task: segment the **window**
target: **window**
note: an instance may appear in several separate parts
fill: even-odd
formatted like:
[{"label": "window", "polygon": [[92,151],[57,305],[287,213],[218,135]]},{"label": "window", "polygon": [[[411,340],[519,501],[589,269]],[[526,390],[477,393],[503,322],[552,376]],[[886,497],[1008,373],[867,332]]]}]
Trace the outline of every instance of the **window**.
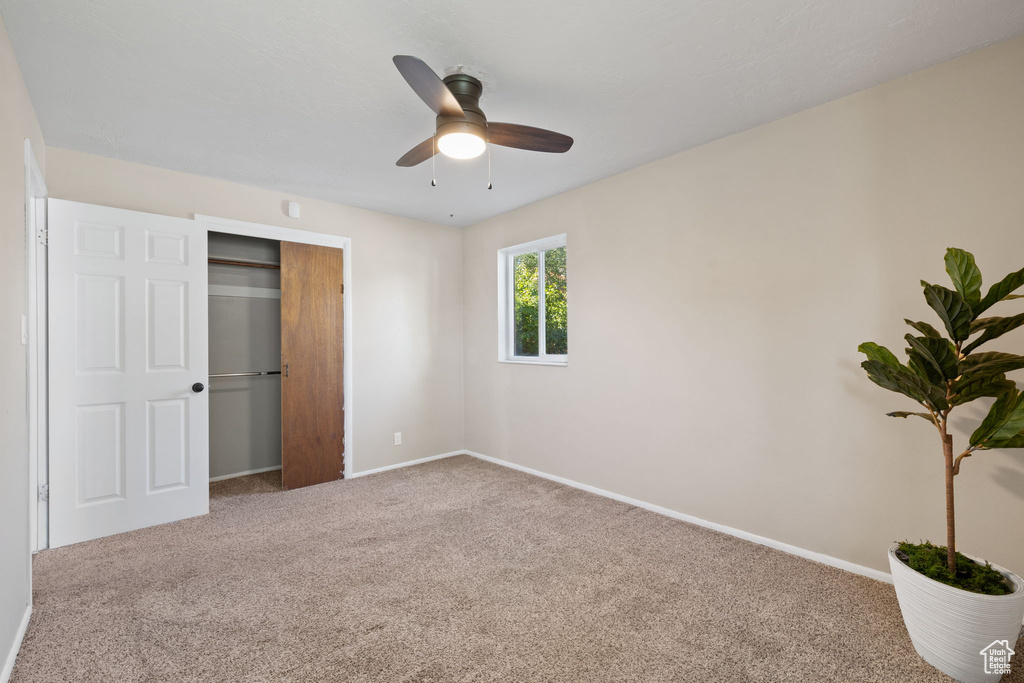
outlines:
[{"label": "window", "polygon": [[498,252],[499,340],[499,361],[559,365],[566,365],[568,356],[567,303],[567,255],[565,234],[503,249]]}]

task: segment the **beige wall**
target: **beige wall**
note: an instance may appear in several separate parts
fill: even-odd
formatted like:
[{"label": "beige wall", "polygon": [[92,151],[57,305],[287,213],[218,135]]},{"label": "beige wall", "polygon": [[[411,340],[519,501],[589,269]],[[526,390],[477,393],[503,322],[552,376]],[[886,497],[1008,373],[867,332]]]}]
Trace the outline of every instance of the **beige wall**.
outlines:
[{"label": "beige wall", "polygon": [[[873,386],[862,374],[857,344],[870,339],[902,350],[903,317],[932,320],[917,280],[946,281],[942,263],[945,246],[974,250],[989,283],[1024,263],[1024,39],[1018,39],[500,216],[466,230],[463,242],[466,442],[468,449],[873,568],[886,570],[885,549],[896,538],[944,540],[942,461],[938,439],[928,424],[887,419],[884,412],[908,407],[908,400]],[[568,232],[570,361],[566,368],[498,364],[496,358],[496,249],[561,232]],[[1024,572],[1024,544],[1018,526],[1024,515],[1024,451],[996,451],[973,456],[958,477],[960,548]],[[1024,334],[1018,334],[998,348],[1024,352]],[[960,444],[973,421],[965,415],[955,420]]]},{"label": "beige wall", "polygon": [[42,136],[3,22],[0,17],[0,435],[3,445],[0,455],[0,599],[0,665],[1,669],[30,600],[28,508],[29,504],[29,474],[27,456],[26,371],[26,347],[21,344],[21,316],[26,313],[24,222],[25,196],[24,139],[30,138],[39,163],[43,164],[43,145]]},{"label": "beige wall", "polygon": [[[461,237],[460,230],[320,201],[286,196],[276,192],[55,148],[47,148],[47,182],[51,197],[187,218],[196,213],[352,237],[353,393],[351,408],[355,431],[348,443],[355,472],[457,450],[462,446]],[[301,220],[288,219],[282,211],[287,199],[301,199]],[[393,446],[393,432],[403,431],[403,446]]]}]

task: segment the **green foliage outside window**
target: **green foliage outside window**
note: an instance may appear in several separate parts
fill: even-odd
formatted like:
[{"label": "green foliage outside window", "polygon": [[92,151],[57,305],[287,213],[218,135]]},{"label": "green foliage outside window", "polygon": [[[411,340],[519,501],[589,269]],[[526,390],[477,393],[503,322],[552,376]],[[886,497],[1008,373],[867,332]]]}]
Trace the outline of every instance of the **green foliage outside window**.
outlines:
[{"label": "green foliage outside window", "polygon": [[537,356],[539,347],[538,302],[538,264],[539,256],[538,252],[520,254],[514,258],[514,324],[515,356]]},{"label": "green foliage outside window", "polygon": [[567,354],[567,288],[566,265],[566,247],[545,251],[545,288],[546,322],[545,332],[547,353],[554,355],[558,354],[562,355]]},{"label": "green foliage outside window", "polygon": [[[539,328],[539,251],[517,255],[513,260],[513,294],[515,355],[527,357],[540,355]],[[544,251],[545,334],[546,338],[545,353],[555,355],[567,355],[567,290],[566,247]]]}]

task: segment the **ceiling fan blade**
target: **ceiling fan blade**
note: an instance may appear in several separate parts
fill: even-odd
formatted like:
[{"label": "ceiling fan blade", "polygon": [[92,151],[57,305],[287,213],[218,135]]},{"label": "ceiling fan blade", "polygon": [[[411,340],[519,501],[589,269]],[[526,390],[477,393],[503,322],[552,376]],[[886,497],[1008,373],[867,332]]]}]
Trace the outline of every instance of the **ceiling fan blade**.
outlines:
[{"label": "ceiling fan blade", "polygon": [[429,66],[416,57],[404,55],[395,55],[393,61],[401,74],[421,99],[438,115],[464,118],[464,111],[452,93],[444,83]]},{"label": "ceiling fan blade", "polygon": [[410,150],[397,161],[396,165],[402,167],[412,167],[429,159],[438,152],[435,144],[435,137],[432,136],[414,147]]},{"label": "ceiling fan blade", "polygon": [[516,124],[487,122],[487,134],[488,142],[503,146],[533,151],[557,153],[564,153],[570,149],[574,141],[571,137],[548,130]]}]

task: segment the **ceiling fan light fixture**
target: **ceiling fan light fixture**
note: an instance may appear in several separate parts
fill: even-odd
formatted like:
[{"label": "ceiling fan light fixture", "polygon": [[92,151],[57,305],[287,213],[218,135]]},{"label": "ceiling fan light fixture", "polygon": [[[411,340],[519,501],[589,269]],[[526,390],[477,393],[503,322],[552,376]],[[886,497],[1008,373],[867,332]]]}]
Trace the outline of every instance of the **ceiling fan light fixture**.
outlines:
[{"label": "ceiling fan light fixture", "polygon": [[479,136],[473,133],[465,132],[452,132],[442,135],[438,140],[438,150],[449,158],[458,159],[472,159],[481,156],[486,148],[486,142]]},{"label": "ceiling fan light fixture", "polygon": [[565,153],[574,145],[571,137],[545,129],[507,123],[490,123],[478,105],[484,87],[479,79],[461,72],[446,76],[443,80],[422,60],[408,55],[395,55],[393,62],[410,87],[437,116],[435,134],[409,150],[395,164],[400,167],[411,167],[432,159],[439,152],[453,159],[474,159],[487,151],[490,144],[538,152]]}]

